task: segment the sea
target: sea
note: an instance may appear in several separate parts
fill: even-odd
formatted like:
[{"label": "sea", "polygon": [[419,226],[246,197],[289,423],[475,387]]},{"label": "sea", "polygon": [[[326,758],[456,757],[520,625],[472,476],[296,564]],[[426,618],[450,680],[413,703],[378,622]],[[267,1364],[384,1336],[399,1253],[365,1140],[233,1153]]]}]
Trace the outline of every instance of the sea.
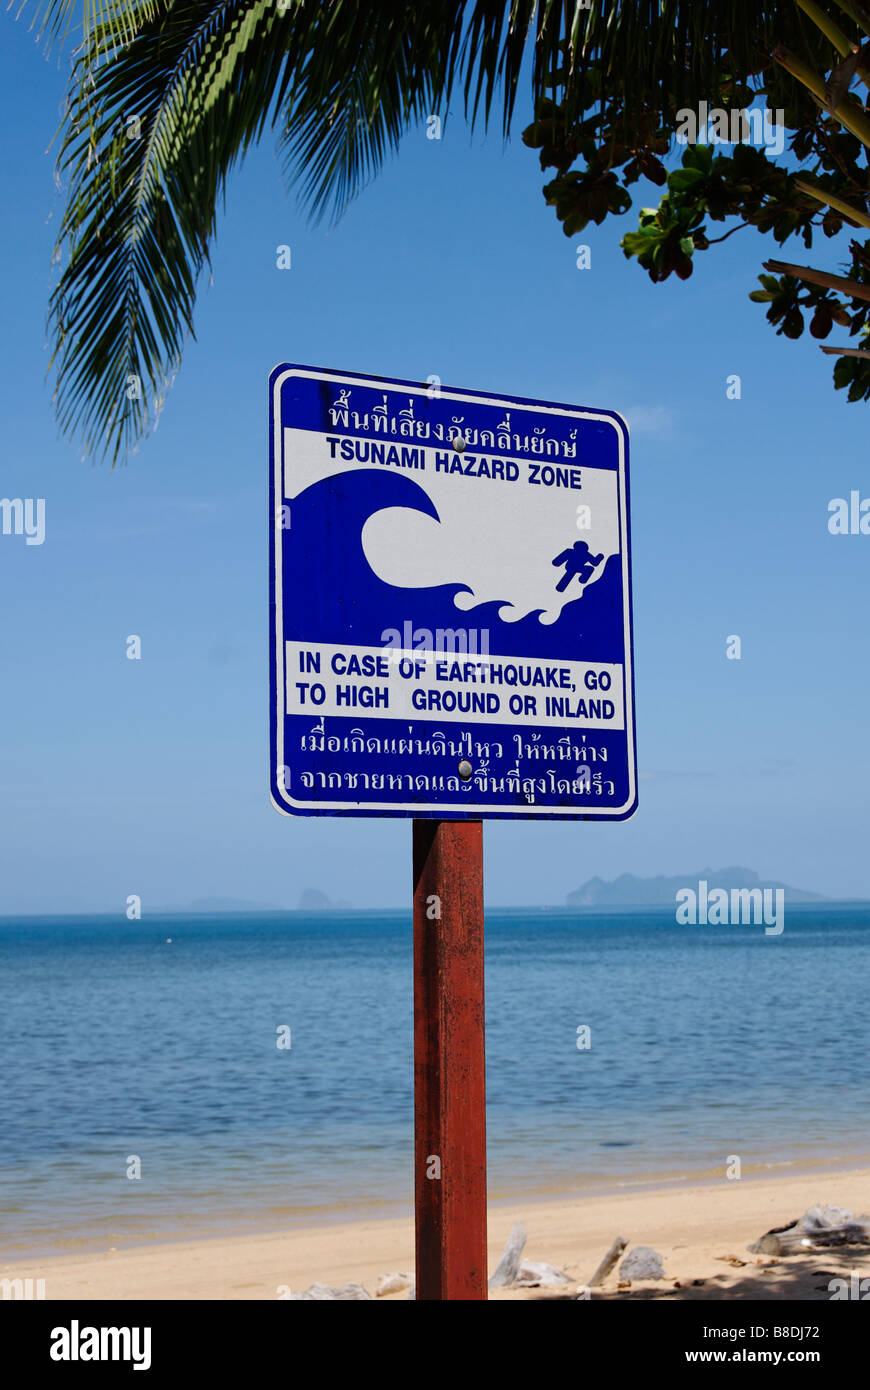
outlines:
[{"label": "sea", "polygon": [[[4,1258],[94,1250],[343,1219],[410,1214],[413,1200],[412,932],[408,912],[325,911],[191,915],[0,918],[0,1226]],[[677,925],[674,910],[488,909],[486,927],[488,1189],[493,1203],[725,1180],[738,1159],[742,1181],[869,1164],[867,983],[870,978],[870,904],[787,904],[782,935],[766,935],[762,925]]]}]

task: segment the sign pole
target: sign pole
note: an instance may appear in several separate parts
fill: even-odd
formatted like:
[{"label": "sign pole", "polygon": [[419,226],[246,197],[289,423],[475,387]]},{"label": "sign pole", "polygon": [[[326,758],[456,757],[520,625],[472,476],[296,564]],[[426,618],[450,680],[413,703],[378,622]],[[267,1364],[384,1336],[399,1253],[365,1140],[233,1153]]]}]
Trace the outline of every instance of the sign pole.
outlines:
[{"label": "sign pole", "polygon": [[484,1004],[484,929],[481,821],[413,820],[414,928],[415,1162],[416,1300],[485,1300],[487,1296],[485,1069]]}]

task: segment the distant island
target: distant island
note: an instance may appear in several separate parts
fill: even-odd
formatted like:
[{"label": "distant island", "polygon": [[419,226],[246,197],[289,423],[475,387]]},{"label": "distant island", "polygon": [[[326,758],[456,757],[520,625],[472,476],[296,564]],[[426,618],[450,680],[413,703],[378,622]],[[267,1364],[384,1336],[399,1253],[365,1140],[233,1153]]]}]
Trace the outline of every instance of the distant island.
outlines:
[{"label": "distant island", "polygon": [[[192,914],[217,915],[228,913],[243,913],[284,912],[294,910],[284,905],[230,897],[199,897],[184,905],[151,907],[152,912],[175,915],[182,913]],[[348,910],[352,905],[342,899],[331,900],[326,893],[317,888],[307,888],[300,895],[296,910],[307,912],[326,910]]]},{"label": "distant island", "polygon": [[181,908],[167,909],[171,911],[184,911],[192,913],[217,914],[224,913],[255,912],[269,912],[283,910],[275,904],[258,902],[241,898],[225,897],[200,897]]},{"label": "distant island", "polygon": [[708,889],[757,888],[784,889],[785,902],[792,903],[826,901],[825,895],[791,887],[779,881],[763,879],[753,870],[738,866],[733,866],[717,870],[707,867],[696,872],[673,876],[639,877],[626,873],[609,882],[595,876],[566,896],[566,905],[570,907],[649,906],[673,906],[679,889],[695,886],[701,881],[706,881]]},{"label": "distant island", "polygon": [[342,899],[331,900],[326,893],[316,888],[309,888],[304,890],[300,897],[298,905],[299,910],[309,912],[328,910],[347,910],[351,908],[351,904]]}]

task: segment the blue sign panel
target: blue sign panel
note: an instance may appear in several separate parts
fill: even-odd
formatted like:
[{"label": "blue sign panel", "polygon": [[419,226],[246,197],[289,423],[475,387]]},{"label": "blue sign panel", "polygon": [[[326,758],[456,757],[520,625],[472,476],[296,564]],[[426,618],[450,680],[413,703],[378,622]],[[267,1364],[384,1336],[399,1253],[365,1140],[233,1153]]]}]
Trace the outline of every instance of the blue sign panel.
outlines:
[{"label": "blue sign panel", "polygon": [[626,819],[636,808],[629,544],[628,429],[619,414],[446,387],[433,378],[423,384],[285,364],[270,376],[270,559],[271,797],[281,813],[464,818]]}]

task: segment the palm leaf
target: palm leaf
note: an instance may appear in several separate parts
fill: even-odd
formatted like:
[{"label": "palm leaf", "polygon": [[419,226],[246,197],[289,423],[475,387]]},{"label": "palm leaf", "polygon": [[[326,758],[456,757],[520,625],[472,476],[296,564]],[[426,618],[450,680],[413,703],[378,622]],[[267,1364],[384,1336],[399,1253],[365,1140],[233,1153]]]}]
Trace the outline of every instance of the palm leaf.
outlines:
[{"label": "palm leaf", "polygon": [[[261,132],[285,66],[286,41],[274,42],[278,30],[289,31],[293,19],[267,0],[227,0],[217,7],[187,0],[143,26],[120,59],[93,67],[94,55],[114,41],[111,32],[99,27],[75,64],[76,93],[65,130],[58,167],[70,180],[67,206],[58,239],[69,255],[49,305],[57,343],[54,360],[58,375],[58,415],[62,429],[83,432],[87,443],[115,459],[154,424],[170,379],[179,364],[186,335],[192,332],[196,279],[208,259],[218,200],[232,166]],[[138,122],[139,138],[131,138],[130,120]]]}]

